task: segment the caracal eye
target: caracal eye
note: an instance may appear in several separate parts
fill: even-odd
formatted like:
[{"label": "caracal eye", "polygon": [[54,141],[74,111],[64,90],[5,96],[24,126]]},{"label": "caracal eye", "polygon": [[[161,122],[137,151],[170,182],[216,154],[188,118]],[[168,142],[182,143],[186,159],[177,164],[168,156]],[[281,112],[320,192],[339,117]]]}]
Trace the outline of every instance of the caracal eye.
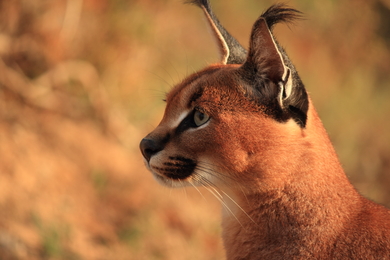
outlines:
[{"label": "caracal eye", "polygon": [[197,127],[198,127],[206,123],[210,118],[208,115],[197,110],[195,110],[194,117],[194,122]]}]

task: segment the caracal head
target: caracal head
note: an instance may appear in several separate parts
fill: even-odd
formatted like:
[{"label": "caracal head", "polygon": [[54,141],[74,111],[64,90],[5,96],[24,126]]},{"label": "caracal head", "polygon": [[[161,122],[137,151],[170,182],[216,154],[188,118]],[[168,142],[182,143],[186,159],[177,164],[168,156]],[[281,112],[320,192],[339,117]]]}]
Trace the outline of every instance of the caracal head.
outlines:
[{"label": "caracal head", "polygon": [[[291,20],[296,16],[291,9],[284,9],[279,6],[268,10],[254,23],[248,52],[229,37],[231,37],[217,21],[215,16],[208,13],[209,8],[205,6],[204,10],[208,17],[222,47],[223,58],[221,64],[212,65],[188,77],[170,91],[165,99],[167,103],[163,119],[157,127],[141,141],[140,148],[147,167],[160,183],[173,187],[192,185],[226,185],[265,182],[269,179],[275,179],[275,166],[287,163],[285,153],[294,141],[294,137],[301,135],[306,126],[308,103],[308,97],[296,71],[284,51],[276,42],[269,27],[279,21]],[[209,1],[202,1],[199,5],[206,5]]]}]

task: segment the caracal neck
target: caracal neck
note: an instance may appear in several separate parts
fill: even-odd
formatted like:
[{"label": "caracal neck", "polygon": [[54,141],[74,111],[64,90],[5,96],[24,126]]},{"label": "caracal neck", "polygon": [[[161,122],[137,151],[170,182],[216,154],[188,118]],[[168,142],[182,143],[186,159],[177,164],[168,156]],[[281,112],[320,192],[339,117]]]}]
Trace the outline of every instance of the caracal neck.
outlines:
[{"label": "caracal neck", "polygon": [[[286,258],[277,258],[280,252],[280,257],[285,256],[285,250],[293,251],[311,243],[323,243],[317,238],[323,238],[325,233],[328,242],[337,238],[353,209],[361,207],[361,197],[355,190],[348,180],[340,164],[326,132],[315,110],[311,107],[308,114],[308,124],[296,151],[291,151],[296,159],[278,169],[272,174],[284,176],[285,181],[273,182],[274,185],[254,181],[255,185],[248,189],[239,186],[228,188],[224,200],[225,205],[222,216],[223,238],[229,259],[257,259],[261,256],[273,255],[273,259],[288,259]],[[291,255],[299,255],[299,251]],[[254,171],[253,176],[257,176]]]}]

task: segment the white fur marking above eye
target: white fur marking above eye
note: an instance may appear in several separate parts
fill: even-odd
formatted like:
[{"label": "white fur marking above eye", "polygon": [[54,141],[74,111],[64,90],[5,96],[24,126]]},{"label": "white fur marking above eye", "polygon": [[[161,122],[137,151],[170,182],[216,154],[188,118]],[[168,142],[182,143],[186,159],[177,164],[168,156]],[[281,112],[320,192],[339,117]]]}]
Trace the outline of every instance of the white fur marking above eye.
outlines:
[{"label": "white fur marking above eye", "polygon": [[172,124],[172,128],[175,128],[179,126],[179,125],[182,121],[191,111],[185,111],[183,112],[174,120]]}]

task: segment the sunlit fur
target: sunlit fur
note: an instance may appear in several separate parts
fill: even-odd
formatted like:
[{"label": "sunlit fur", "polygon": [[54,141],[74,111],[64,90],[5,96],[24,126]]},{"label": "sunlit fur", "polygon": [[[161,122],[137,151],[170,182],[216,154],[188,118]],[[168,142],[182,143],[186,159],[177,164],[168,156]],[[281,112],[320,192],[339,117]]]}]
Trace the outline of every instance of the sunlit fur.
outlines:
[{"label": "sunlit fur", "polygon": [[[279,120],[273,116],[267,103],[261,103],[262,97],[255,99],[245,80],[244,66],[239,64],[214,64],[186,78],[169,92],[166,98],[167,104],[164,116],[158,127],[141,142],[141,149],[146,159],[146,165],[160,182],[171,187],[194,186],[203,186],[216,196],[223,206],[222,222],[224,243],[227,259],[390,259],[390,211],[362,197],[349,182],[340,164],[333,147],[310,99],[303,95],[308,105],[305,124],[301,124],[292,117]],[[210,116],[210,120],[200,127],[191,125],[191,112],[195,109]],[[276,93],[275,99],[280,99],[280,93]],[[264,46],[268,48],[277,48],[277,46]],[[258,55],[250,51],[248,55]]]}]

